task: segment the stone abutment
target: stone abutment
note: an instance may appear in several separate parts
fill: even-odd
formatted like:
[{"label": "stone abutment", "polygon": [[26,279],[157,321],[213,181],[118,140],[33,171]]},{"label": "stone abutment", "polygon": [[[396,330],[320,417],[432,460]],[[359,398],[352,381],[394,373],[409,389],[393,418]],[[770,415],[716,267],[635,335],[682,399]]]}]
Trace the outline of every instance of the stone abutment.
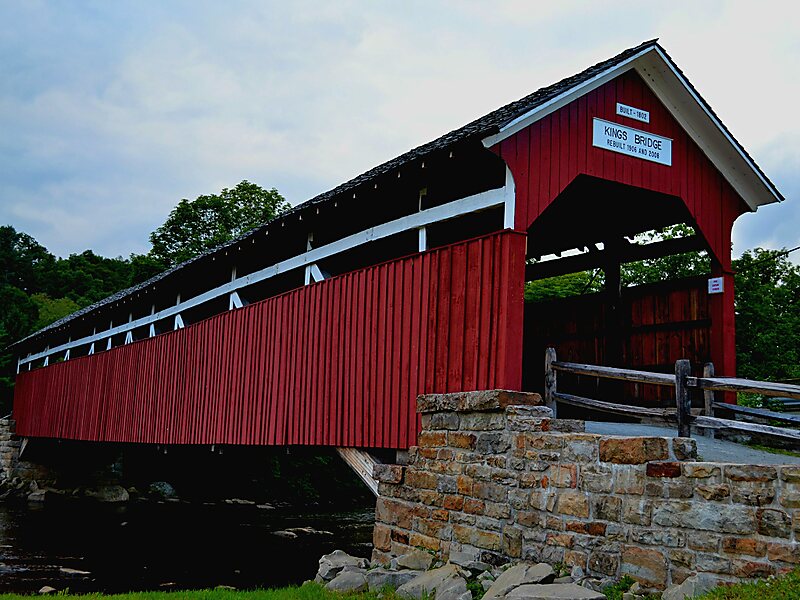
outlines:
[{"label": "stone abutment", "polygon": [[609,436],[583,433],[583,421],[555,420],[538,395],[496,391],[420,396],[417,407],[423,423],[417,446],[410,449],[408,465],[377,465],[374,475],[380,482],[376,513],[373,560],[381,565],[418,547],[433,551],[444,561],[454,552],[471,554],[474,560],[492,564],[521,560],[578,566],[597,578],[629,575],[648,588],[663,589],[699,572],[712,573],[722,581],[767,576],[787,571],[800,563],[800,466],[769,466],[697,462],[695,442],[688,438]]}]

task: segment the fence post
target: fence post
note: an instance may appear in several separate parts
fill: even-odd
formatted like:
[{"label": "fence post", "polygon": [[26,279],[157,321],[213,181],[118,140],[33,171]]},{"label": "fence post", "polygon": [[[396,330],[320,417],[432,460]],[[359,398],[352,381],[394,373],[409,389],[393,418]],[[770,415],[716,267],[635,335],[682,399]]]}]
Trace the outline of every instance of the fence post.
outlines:
[{"label": "fence post", "polygon": [[690,423],[691,415],[691,404],[687,379],[691,373],[691,365],[689,360],[685,359],[681,359],[675,362],[675,387],[677,411],[678,433],[679,437],[691,437]]},{"label": "fence post", "polygon": [[557,388],[557,375],[556,370],[552,367],[552,363],[556,362],[557,358],[555,349],[551,347],[547,347],[545,354],[545,368],[544,395],[545,405],[551,409],[553,413],[553,417],[557,417],[557,405],[555,395]]},{"label": "fence post", "polygon": [[[714,417],[714,411],[713,404],[715,400],[715,391],[707,389],[703,391],[704,401],[704,412],[705,416]],[[715,376],[715,371],[713,363],[709,363],[704,364],[703,375],[704,378],[711,378]],[[705,435],[713,439],[714,437],[714,429],[705,429]]]}]

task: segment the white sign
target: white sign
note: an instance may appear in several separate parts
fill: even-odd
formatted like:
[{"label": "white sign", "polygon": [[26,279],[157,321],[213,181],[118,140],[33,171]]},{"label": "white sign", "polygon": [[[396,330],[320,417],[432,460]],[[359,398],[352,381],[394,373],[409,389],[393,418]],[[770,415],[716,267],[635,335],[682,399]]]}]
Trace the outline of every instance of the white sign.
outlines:
[{"label": "white sign", "polygon": [[647,123],[650,123],[650,112],[621,103],[616,103],[616,114]]},{"label": "white sign", "polygon": [[725,278],[721,277],[708,278],[708,294],[717,294],[724,293],[724,279]]},{"label": "white sign", "polygon": [[658,163],[667,166],[671,166],[671,146],[672,140],[643,131],[600,119],[593,118],[593,136],[592,140],[593,146]]}]

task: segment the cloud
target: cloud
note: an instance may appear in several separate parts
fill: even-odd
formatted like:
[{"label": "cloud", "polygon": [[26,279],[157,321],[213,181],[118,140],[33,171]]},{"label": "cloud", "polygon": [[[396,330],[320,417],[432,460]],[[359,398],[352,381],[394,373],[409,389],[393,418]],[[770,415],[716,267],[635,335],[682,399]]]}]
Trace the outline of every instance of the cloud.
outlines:
[{"label": "cloud", "polygon": [[[0,217],[62,255],[90,248],[110,256],[146,251],[147,237],[180,198],[218,191],[245,178],[279,190],[296,204],[491,110],[643,40],[660,35],[667,48],[742,142],[789,197],[797,194],[798,119],[787,118],[800,91],[793,76],[800,54],[791,16],[776,5],[677,2],[662,10],[642,10],[640,2],[558,3],[450,1],[393,3],[242,2],[104,3],[73,5],[42,0],[0,7]],[[757,215],[743,217],[734,232],[737,246],[761,242],[787,246],[797,214],[790,199],[785,206],[763,208]]]}]

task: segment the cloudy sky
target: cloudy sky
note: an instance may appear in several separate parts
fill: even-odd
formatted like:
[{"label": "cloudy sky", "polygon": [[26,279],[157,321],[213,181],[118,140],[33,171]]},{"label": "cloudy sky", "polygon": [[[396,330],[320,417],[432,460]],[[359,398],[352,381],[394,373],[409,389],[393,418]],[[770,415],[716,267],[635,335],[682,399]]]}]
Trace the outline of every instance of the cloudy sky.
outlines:
[{"label": "cloudy sky", "polygon": [[791,2],[644,2],[492,1],[349,2],[187,1],[143,2],[0,0],[0,222],[24,230],[61,257],[88,248],[114,256],[148,251],[148,233],[161,223],[178,200],[231,187],[243,179],[279,189],[294,205],[497,107],[645,40],[656,36],[788,200],[741,217],[734,230],[735,253],[756,246],[800,246],[800,10]]}]

